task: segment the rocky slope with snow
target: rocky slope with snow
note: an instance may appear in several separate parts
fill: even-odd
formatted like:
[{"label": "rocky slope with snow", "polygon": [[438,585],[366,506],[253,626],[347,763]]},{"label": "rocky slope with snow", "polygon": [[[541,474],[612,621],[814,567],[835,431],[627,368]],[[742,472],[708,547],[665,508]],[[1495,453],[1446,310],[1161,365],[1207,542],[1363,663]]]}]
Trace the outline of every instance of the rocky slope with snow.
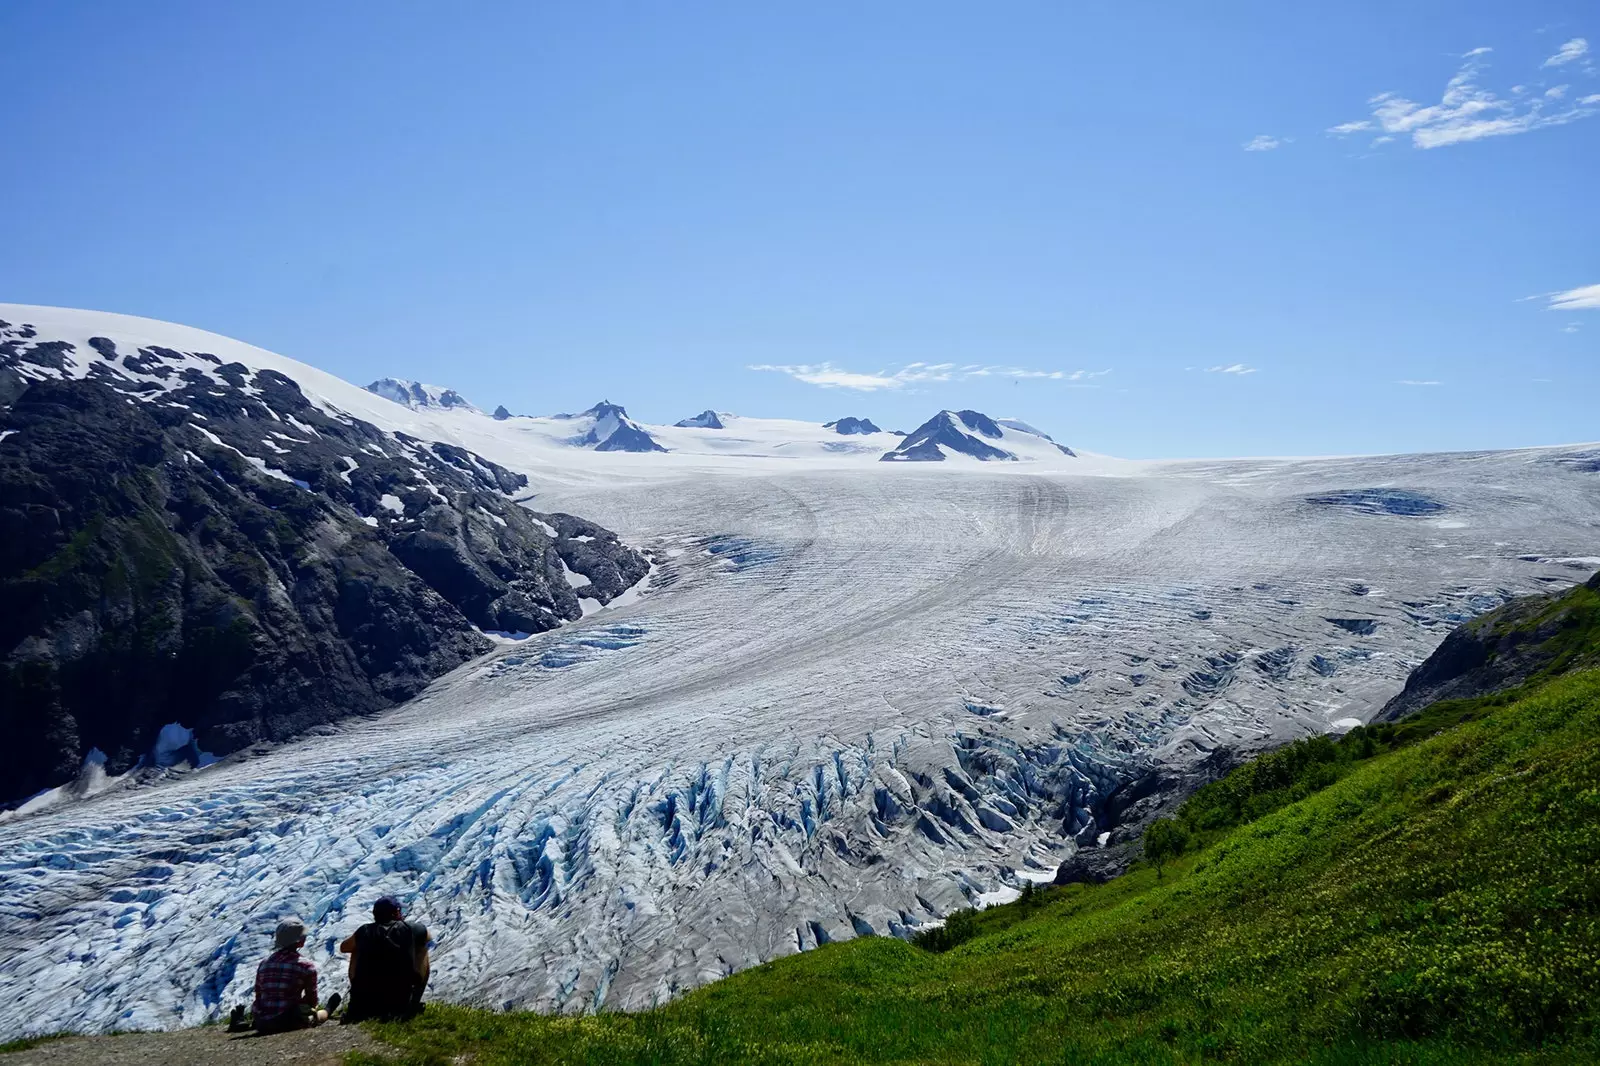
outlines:
[{"label": "rocky slope with snow", "polygon": [[114,775],[178,758],[158,742],[168,724],[193,732],[192,763],[406,700],[439,675],[492,647],[482,631],[542,632],[584,615],[584,601],[604,604],[644,577],[648,563],[608,531],[570,515],[536,515],[508,499],[528,479],[455,446],[392,433],[318,408],[282,371],[98,335],[83,346],[42,333],[29,322],[0,320],[0,389],[10,400],[0,412],[0,700],[11,745],[0,753],[0,805],[96,771]]},{"label": "rocky slope with snow", "polygon": [[953,456],[982,461],[1006,461],[1071,458],[1076,454],[1025,423],[1011,419],[994,420],[979,412],[970,410],[952,411],[940,412],[899,441],[895,447],[882,455],[882,461],[907,462],[941,462]]}]

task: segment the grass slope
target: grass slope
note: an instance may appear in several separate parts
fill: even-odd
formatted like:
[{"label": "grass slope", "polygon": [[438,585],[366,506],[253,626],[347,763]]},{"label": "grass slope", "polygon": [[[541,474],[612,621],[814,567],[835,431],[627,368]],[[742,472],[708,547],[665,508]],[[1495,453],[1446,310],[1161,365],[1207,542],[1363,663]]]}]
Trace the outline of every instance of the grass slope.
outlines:
[{"label": "grass slope", "polygon": [[1199,793],[1178,817],[1193,824],[1197,849],[1157,870],[1147,864],[1107,884],[1045,890],[1023,902],[963,918],[965,941],[939,953],[886,937],[830,945],[738,974],[651,1012],[570,1019],[435,1006],[414,1023],[379,1030],[410,1064],[447,1062],[465,1052],[475,1063],[713,1063],[1316,1062],[1600,1061],[1600,670],[1557,678],[1504,697],[1438,704],[1413,719],[1336,744],[1333,758],[1280,758],[1276,772],[1258,766]]}]

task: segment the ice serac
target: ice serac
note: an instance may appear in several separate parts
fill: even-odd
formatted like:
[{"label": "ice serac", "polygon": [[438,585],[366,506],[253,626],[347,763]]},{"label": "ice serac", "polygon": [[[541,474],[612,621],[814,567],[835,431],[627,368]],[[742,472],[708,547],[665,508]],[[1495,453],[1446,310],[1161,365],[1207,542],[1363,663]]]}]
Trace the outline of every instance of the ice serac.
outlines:
[{"label": "ice serac", "polygon": [[382,378],[366,386],[367,391],[411,408],[477,409],[453,389],[396,378]]},{"label": "ice serac", "polygon": [[605,603],[644,576],[648,563],[607,530],[567,515],[535,515],[509,499],[528,479],[458,446],[394,432],[319,408],[282,371],[100,334],[79,343],[0,319],[0,381],[11,400],[0,412],[0,698],[11,743],[0,754],[0,807],[73,778],[91,748],[105,753],[100,765],[113,776],[143,762],[158,767],[162,728],[193,729],[196,749],[219,755],[404,701],[440,675],[492,646],[479,630],[540,633],[585,615],[579,593]]},{"label": "ice serac", "polygon": [[868,435],[883,431],[868,419],[847,416],[847,417],[823,424],[825,428],[831,429],[842,435]]},{"label": "ice serac", "polygon": [[708,409],[698,415],[681,420],[674,425],[678,428],[725,429],[724,424],[714,410]]}]

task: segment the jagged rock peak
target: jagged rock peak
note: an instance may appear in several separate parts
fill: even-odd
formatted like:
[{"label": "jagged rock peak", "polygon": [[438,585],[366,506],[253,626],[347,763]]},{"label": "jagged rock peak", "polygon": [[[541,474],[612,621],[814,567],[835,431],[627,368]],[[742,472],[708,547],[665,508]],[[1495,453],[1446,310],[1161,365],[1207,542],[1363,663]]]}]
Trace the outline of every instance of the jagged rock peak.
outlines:
[{"label": "jagged rock peak", "polygon": [[829,428],[842,435],[867,435],[883,431],[868,419],[852,417],[846,417],[831,422],[825,423],[823,428]]},{"label": "jagged rock peak", "polygon": [[412,408],[461,408],[476,410],[474,406],[453,389],[430,385],[404,379],[382,378],[366,386],[367,391]]},{"label": "jagged rock peak", "polygon": [[493,413],[493,418],[502,421],[510,419],[512,416],[508,409],[503,405],[498,405]]},{"label": "jagged rock peak", "polygon": [[573,445],[592,448],[597,451],[660,452],[668,451],[647,430],[629,418],[624,407],[604,400],[578,415],[562,415],[557,417],[588,421],[588,427],[568,441]]},{"label": "jagged rock peak", "polygon": [[1004,433],[994,421],[982,413],[970,410],[954,411],[945,410],[938,413],[902,440],[895,449],[883,455],[882,461],[942,461],[946,459],[946,450],[985,461],[1010,461],[1018,458],[1014,453],[990,444],[979,438],[1004,439]]},{"label": "jagged rock peak", "polygon": [[707,409],[698,415],[681,420],[674,425],[679,428],[690,428],[721,429],[726,428],[715,410]]}]

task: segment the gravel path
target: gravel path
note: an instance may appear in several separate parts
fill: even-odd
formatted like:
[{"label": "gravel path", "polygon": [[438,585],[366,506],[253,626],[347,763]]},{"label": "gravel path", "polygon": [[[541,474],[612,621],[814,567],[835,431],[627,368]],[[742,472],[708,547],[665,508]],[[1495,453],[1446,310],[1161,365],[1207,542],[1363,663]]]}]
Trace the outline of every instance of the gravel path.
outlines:
[{"label": "gravel path", "polygon": [[169,1032],[130,1033],[111,1036],[74,1037],[48,1042],[23,1051],[0,1055],[2,1066],[341,1066],[348,1050],[380,1052],[386,1049],[357,1027],[333,1024],[314,1029],[261,1037],[250,1033],[230,1034],[223,1025]]}]

